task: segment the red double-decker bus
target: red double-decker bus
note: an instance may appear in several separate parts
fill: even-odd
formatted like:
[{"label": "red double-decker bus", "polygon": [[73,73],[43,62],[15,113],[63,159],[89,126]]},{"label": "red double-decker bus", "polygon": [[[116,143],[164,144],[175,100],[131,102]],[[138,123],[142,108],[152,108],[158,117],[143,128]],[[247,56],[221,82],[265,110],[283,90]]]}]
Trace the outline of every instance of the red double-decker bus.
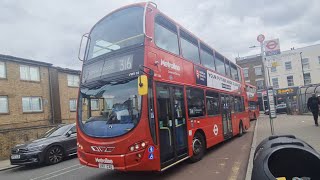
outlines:
[{"label": "red double-decker bus", "polygon": [[237,135],[241,135],[250,125],[247,109],[248,105],[242,69],[230,61],[184,28],[159,11],[154,3],[140,3],[121,8],[112,12],[99,21],[87,35],[88,41],[83,66],[77,111],[78,149],[78,157],[81,164],[92,167],[128,171],[162,171],[184,160],[189,159],[194,162],[202,158],[206,149]]},{"label": "red double-decker bus", "polygon": [[246,89],[247,93],[248,101],[249,108],[248,106],[249,112],[249,116],[250,120],[255,120],[259,117],[260,113],[259,109],[258,96],[256,87],[248,83],[246,83]]}]

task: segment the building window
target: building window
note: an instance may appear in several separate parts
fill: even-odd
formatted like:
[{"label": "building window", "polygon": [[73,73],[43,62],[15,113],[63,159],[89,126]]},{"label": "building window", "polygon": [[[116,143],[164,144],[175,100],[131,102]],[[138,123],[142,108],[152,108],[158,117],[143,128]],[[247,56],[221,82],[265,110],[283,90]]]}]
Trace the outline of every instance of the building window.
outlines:
[{"label": "building window", "polygon": [[243,69],[245,79],[246,78],[250,77],[249,76],[249,70],[247,69]]},{"label": "building window", "polygon": [[69,107],[70,111],[76,111],[77,105],[77,99],[70,99],[69,102]]},{"label": "building window", "polygon": [[287,61],[289,62],[285,62],[285,69],[287,70],[291,70],[292,68],[291,61]]},{"label": "building window", "polygon": [[271,68],[271,72],[277,72],[277,70],[276,66],[272,66]]},{"label": "building window", "polygon": [[99,99],[91,99],[91,110],[99,110]]},{"label": "building window", "polygon": [[0,62],[0,78],[6,78],[6,67],[4,62]]},{"label": "building window", "polygon": [[204,94],[203,90],[199,89],[191,88],[187,88],[187,95],[188,113],[189,117],[195,117],[204,116],[205,114],[204,98]]},{"label": "building window", "polygon": [[302,68],[305,69],[309,69],[310,68],[309,65],[309,59],[308,58],[304,58],[303,60],[302,58]]},{"label": "building window", "polygon": [[287,80],[288,86],[294,86],[293,76],[287,76]]},{"label": "building window", "polygon": [[68,74],[67,77],[68,82],[68,86],[73,87],[79,87],[79,76],[77,75],[72,75]]},{"label": "building window", "polygon": [[279,88],[279,85],[278,78],[272,78],[273,89],[274,88]]},{"label": "building window", "polygon": [[261,76],[262,74],[262,67],[261,66],[253,68],[255,69],[255,75],[257,76]]},{"label": "building window", "polygon": [[0,113],[9,113],[8,104],[8,97],[6,96],[0,96]]},{"label": "building window", "polygon": [[161,16],[157,16],[155,22],[156,20],[155,27],[155,44],[159,47],[163,49],[178,55],[179,53],[178,37],[177,33],[177,29],[175,25]]},{"label": "building window", "polygon": [[39,112],[43,111],[42,104],[42,98],[40,97],[22,97],[22,100],[23,112]]},{"label": "building window", "polygon": [[304,84],[307,85],[311,84],[311,77],[310,73],[305,73],[304,76]]},{"label": "building window", "polygon": [[40,81],[40,78],[39,67],[29,66],[24,65],[20,65],[20,78],[21,80],[34,81]]},{"label": "building window", "polygon": [[218,115],[220,112],[219,98],[219,94],[214,92],[208,91],[206,93],[206,100],[207,114],[210,115]]},{"label": "building window", "polygon": [[257,80],[256,83],[257,89],[260,90],[264,89],[264,80]]}]

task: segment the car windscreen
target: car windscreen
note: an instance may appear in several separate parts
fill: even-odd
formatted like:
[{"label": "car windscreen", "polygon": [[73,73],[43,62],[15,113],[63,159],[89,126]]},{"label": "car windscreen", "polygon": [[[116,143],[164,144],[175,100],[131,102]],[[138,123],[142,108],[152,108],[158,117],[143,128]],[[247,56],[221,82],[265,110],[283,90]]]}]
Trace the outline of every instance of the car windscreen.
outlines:
[{"label": "car windscreen", "polygon": [[51,129],[45,133],[42,137],[44,138],[51,137],[60,136],[64,134],[69,128],[71,126],[67,125],[63,125],[65,126],[58,126]]}]

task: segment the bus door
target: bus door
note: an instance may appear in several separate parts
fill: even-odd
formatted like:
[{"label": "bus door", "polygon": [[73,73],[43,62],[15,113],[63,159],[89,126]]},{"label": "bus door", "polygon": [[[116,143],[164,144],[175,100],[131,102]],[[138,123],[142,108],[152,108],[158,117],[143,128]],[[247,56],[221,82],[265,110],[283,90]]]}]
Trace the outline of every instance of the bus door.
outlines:
[{"label": "bus door", "polygon": [[231,97],[228,95],[221,94],[221,102],[222,116],[223,132],[225,139],[232,137],[232,124],[231,113],[232,109],[231,102]]},{"label": "bus door", "polygon": [[157,107],[157,116],[159,127],[160,150],[161,168],[165,167],[187,156],[188,156],[187,137],[186,117],[184,100],[183,87],[181,86],[176,86],[159,83],[156,85]]}]

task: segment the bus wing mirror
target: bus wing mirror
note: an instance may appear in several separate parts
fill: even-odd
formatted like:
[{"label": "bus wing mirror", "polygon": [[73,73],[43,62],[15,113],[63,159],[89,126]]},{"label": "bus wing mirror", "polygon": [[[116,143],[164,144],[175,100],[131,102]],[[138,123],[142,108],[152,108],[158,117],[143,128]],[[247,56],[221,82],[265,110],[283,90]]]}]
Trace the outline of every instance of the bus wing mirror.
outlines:
[{"label": "bus wing mirror", "polygon": [[138,82],[138,94],[142,96],[143,95],[149,94],[148,93],[148,79],[146,75],[141,75],[140,77],[139,75]]}]

